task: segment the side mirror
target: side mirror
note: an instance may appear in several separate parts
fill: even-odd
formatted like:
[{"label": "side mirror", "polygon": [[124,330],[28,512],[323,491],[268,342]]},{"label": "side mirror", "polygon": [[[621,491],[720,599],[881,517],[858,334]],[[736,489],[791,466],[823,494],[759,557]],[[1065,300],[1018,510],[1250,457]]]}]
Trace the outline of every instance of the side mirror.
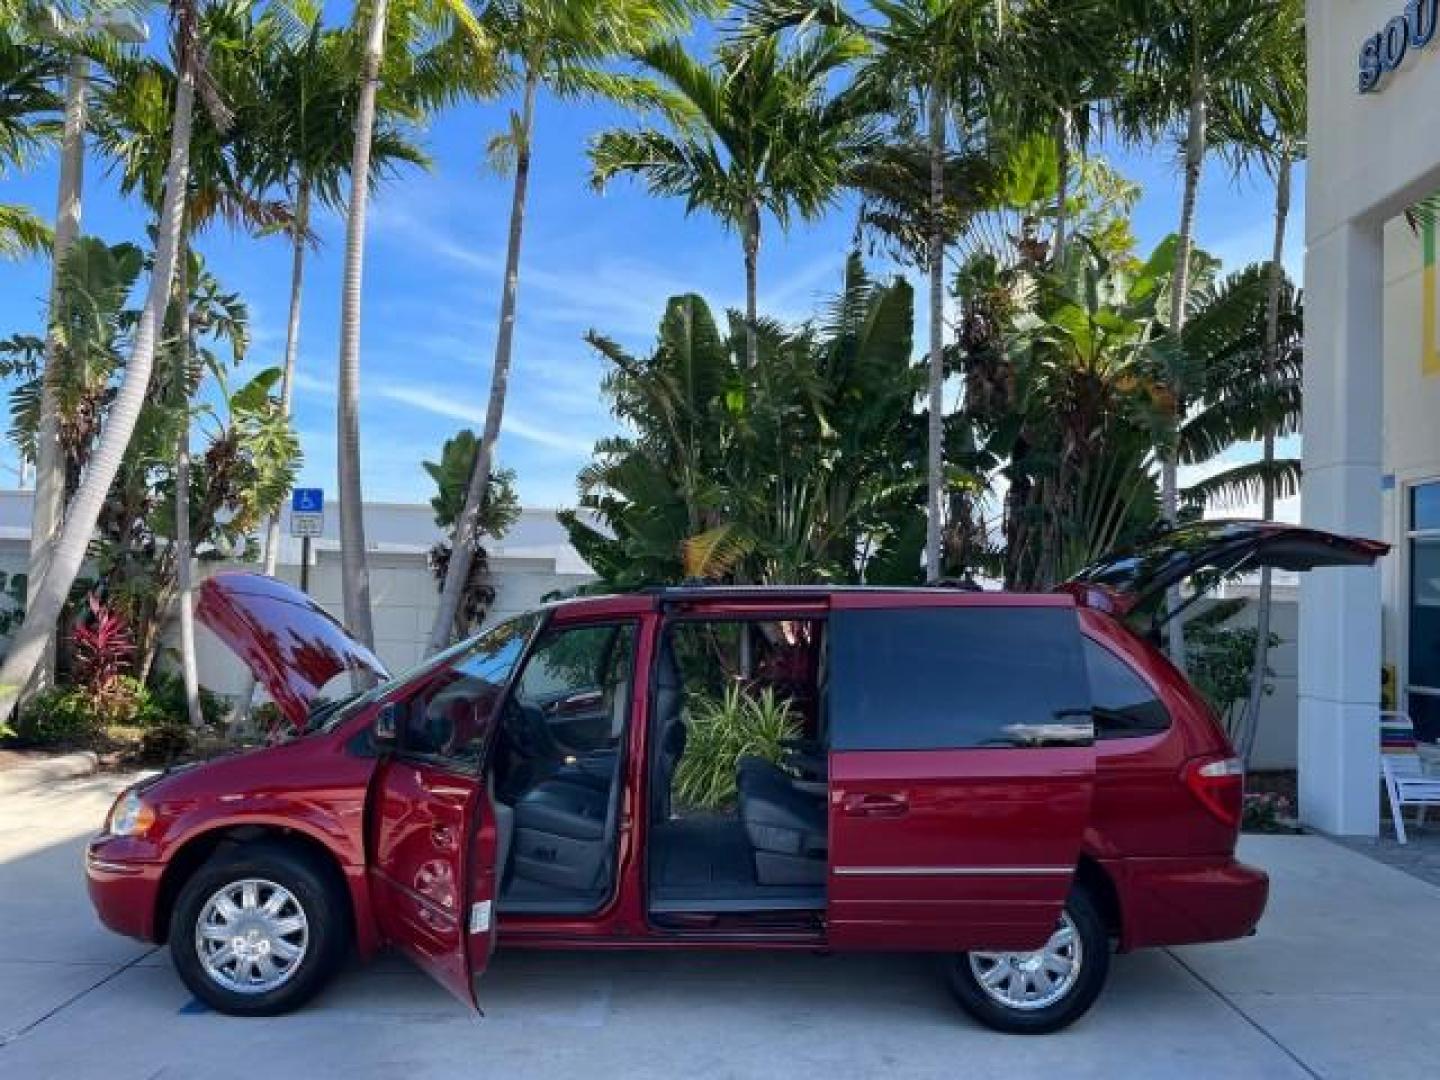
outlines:
[{"label": "side mirror", "polygon": [[398,741],[398,730],[399,710],[397,705],[392,702],[384,705],[378,710],[373,723],[373,737],[376,744],[381,747],[394,748]]}]

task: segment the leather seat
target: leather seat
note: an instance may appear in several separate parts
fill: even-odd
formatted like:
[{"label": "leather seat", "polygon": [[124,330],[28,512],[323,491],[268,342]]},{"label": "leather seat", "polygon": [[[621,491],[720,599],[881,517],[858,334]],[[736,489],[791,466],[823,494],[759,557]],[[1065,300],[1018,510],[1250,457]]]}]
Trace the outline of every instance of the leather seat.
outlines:
[{"label": "leather seat", "polygon": [[607,793],[587,786],[552,780],[541,783],[523,796],[515,805],[515,819],[518,827],[581,840],[599,840],[603,835],[607,806]]},{"label": "leather seat", "polygon": [[827,809],[824,796],[800,790],[778,766],[757,757],[744,757],[737,764],[737,783],[740,815],[749,841],[753,849],[757,882],[762,885],[798,885],[823,884],[826,876],[828,853]]},{"label": "leather seat", "polygon": [[513,807],[514,829],[512,868],[514,876],[570,890],[588,890],[594,888],[603,876],[607,845],[605,841],[610,802],[609,792],[552,779],[540,783],[516,800]]}]

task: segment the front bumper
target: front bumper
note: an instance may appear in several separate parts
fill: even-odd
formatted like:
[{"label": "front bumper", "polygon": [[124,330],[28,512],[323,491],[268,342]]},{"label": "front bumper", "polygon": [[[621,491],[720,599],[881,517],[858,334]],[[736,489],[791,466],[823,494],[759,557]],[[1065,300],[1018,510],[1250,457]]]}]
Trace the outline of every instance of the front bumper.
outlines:
[{"label": "front bumper", "polygon": [[100,835],[90,840],[85,853],[85,869],[89,896],[102,923],[115,932],[146,941],[158,941],[154,920],[164,864],[147,858],[148,846],[123,837]]},{"label": "front bumper", "polygon": [[1263,871],[1230,858],[1125,858],[1105,865],[1117,887],[1121,909],[1121,949],[1221,941],[1244,937],[1254,932],[1268,901],[1269,878]]}]

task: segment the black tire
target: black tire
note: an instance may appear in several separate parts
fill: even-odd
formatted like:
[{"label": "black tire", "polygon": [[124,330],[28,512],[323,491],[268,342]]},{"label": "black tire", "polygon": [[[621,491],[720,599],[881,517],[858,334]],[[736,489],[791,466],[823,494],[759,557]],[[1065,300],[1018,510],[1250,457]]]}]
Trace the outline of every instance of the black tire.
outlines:
[{"label": "black tire", "polygon": [[[1095,1001],[1107,978],[1110,956],[1109,934],[1094,902],[1083,887],[1076,886],[1066,903],[1065,912],[1074,928],[1079,945],[1079,970],[1074,980],[1058,999],[1040,1007],[1009,1006],[990,993],[982,983],[969,953],[958,953],[948,964],[951,988],[960,1004],[971,1016],[995,1030],[1020,1034],[1045,1034],[1065,1028],[1083,1015]],[[977,959],[983,967],[988,961]]]},{"label": "black tire", "polygon": [[[331,875],[312,858],[285,845],[261,842],[220,849],[185,882],[174,905],[169,932],[169,945],[176,971],[195,996],[218,1012],[240,1016],[271,1016],[295,1010],[315,996],[343,964],[350,942],[349,901]],[[293,917],[297,909],[304,918],[303,951],[278,984],[268,990],[238,990],[225,985],[207,970],[198,938],[200,920],[210,900],[224,889],[248,880],[270,883],[288,891],[295,904],[284,909]],[[261,885],[260,896],[274,896]]]}]

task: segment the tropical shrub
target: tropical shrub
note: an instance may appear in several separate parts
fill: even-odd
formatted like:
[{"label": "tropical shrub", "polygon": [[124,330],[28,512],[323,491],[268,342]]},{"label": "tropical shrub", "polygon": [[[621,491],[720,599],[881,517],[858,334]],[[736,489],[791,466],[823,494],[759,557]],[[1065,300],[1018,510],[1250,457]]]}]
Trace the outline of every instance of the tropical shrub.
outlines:
[{"label": "tropical shrub", "polygon": [[855,255],[846,263],[844,288],[821,319],[792,331],[764,320],[758,328],[755,361],[749,361],[744,323],[734,314],[723,332],[705,301],[693,294],[670,298],[653,351],[639,357],[597,333],[587,338],[608,366],[602,390],[625,434],[602,441],[578,479],[581,506],[596,523],[569,511],[560,515],[572,542],[608,589],[624,590],[696,577],[740,582],[918,584],[924,537],[923,417],[914,408],[925,379],[912,359],[913,293],[906,281],[874,282]]},{"label": "tropical shrub", "polygon": [[1295,831],[1294,820],[1294,806],[1290,798],[1279,792],[1248,793],[1244,796],[1241,825],[1242,831],[1254,833],[1289,833]]},{"label": "tropical shrub", "polygon": [[699,696],[688,705],[686,747],[675,777],[675,796],[687,808],[715,810],[734,804],[736,796],[736,764],[742,756],[755,756],[778,764],[782,757],[784,741],[797,738],[801,730],[789,699],[780,697],[771,687],[752,694],[736,683],[726,688],[720,697]]},{"label": "tropical shrub", "polygon": [[144,695],[144,687],[126,675],[135,655],[135,642],[125,619],[92,593],[87,599],[89,617],[76,626],[72,634],[72,664],[75,681],[74,691],[88,708],[99,728],[128,721],[135,715],[139,701]]},{"label": "tropical shrub", "polygon": [[71,688],[56,688],[37,695],[21,708],[15,726],[15,737],[23,744],[38,747],[53,747],[90,744],[100,735],[102,724],[86,695]]},{"label": "tropical shrub", "polygon": [[187,723],[170,721],[146,729],[141,736],[138,747],[137,756],[144,764],[169,765],[191,753],[195,745],[195,732]]},{"label": "tropical shrub", "polygon": [[[491,472],[474,542],[475,549],[467,582],[456,614],[455,633],[456,638],[467,636],[482,624],[496,594],[490,575],[487,551],[478,543],[482,536],[499,541],[519,517],[521,508],[515,486],[515,473],[512,469],[498,468]],[[423,461],[423,467],[436,484],[437,493],[430,500],[436,526],[451,534],[463,511],[470,478],[477,460],[480,442],[473,430],[463,429],[442,444],[440,461]],[[451,538],[436,543],[428,552],[427,562],[439,590],[443,590],[452,551]]]},{"label": "tropical shrub", "polygon": [[[152,672],[142,706],[138,709],[135,719],[137,726],[149,728],[179,722],[189,725],[183,680],[179,674],[167,670]],[[201,686],[200,691],[201,710],[206,726],[219,729],[224,723],[229,707],[225,698]]]},{"label": "tropical shrub", "polygon": [[[1220,716],[1229,734],[1233,737],[1240,716],[1237,710],[1243,709],[1251,690],[1257,630],[1254,626],[1236,626],[1227,624],[1247,604],[1243,598],[1218,602],[1186,621],[1187,672],[1190,678]],[[1272,648],[1280,643],[1280,637],[1272,633],[1269,640]],[[1267,682],[1263,689],[1266,694],[1273,692],[1273,686]],[[1268,681],[1275,673],[1267,668],[1264,675]]]}]

